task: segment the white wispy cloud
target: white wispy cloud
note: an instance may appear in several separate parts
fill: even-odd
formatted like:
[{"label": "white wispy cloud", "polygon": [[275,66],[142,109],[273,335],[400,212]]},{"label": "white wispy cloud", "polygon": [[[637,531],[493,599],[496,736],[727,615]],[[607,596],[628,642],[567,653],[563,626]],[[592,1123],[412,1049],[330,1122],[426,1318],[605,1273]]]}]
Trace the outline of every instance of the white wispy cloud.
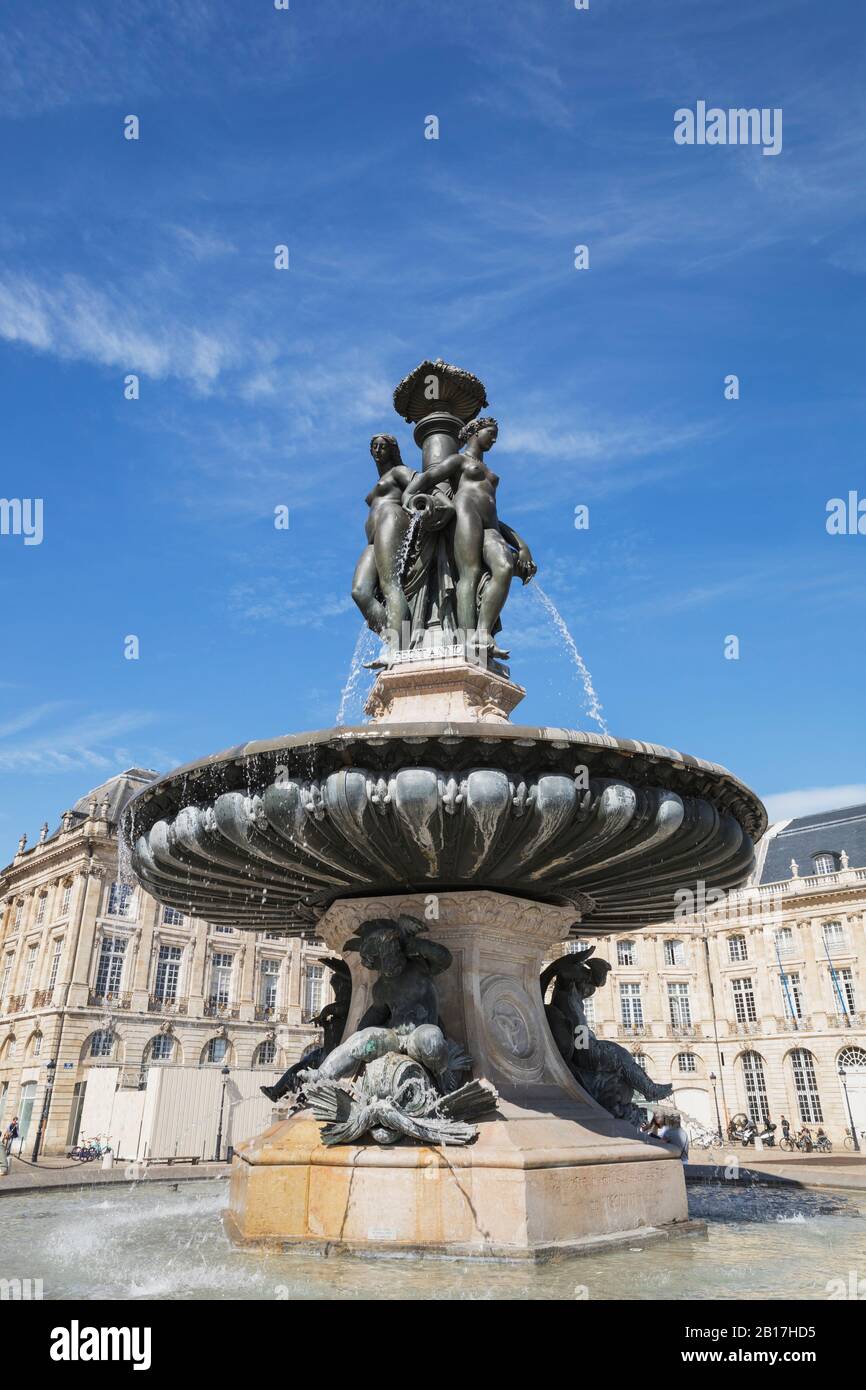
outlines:
[{"label": "white wispy cloud", "polygon": [[68,274],[49,286],[26,274],[8,275],[0,281],[0,339],[65,359],[82,360],[156,378],[177,376],[207,390],[224,370],[237,362],[237,350],[228,337],[217,336],[194,323],[154,309],[150,323],[140,305],[117,289],[99,289],[80,276]]},{"label": "white wispy cloud", "polygon": [[[155,722],[154,715],[145,711],[81,714],[66,706],[53,703],[43,705],[32,711],[7,721],[0,729],[0,770],[23,772],[63,772],[79,769],[93,769],[110,773],[117,770],[116,741]],[[13,735],[47,722],[51,724],[44,732],[25,741],[13,740]],[[57,717],[65,707],[68,717],[62,721]]]},{"label": "white wispy cloud", "polygon": [[853,783],[834,786],[807,788],[775,793],[763,797],[770,821],[784,820],[866,803],[866,783]]}]

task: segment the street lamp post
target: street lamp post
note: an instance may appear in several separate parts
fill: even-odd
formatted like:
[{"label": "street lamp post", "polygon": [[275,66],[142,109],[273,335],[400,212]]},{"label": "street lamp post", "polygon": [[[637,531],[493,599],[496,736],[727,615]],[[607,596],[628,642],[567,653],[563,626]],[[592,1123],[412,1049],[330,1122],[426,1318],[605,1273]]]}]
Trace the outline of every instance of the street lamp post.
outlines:
[{"label": "street lamp post", "polygon": [[215,1161],[219,1162],[221,1157],[223,1121],[226,1087],[228,1078],[230,1074],[230,1068],[226,1065],[221,1070],[222,1082],[219,1117],[216,1145]]},{"label": "street lamp post", "polygon": [[723,1139],[722,1124],[719,1108],[716,1084],[717,1079],[715,1073],[711,1071],[709,1077],[713,1087],[714,1099],[717,1121],[717,1129],[720,1139]]},{"label": "street lamp post", "polygon": [[842,1084],[853,1142],[853,1147],[856,1152],[860,1152],[860,1145],[855,1125],[851,1108],[846,1079],[846,1072],[841,1063],[838,1068],[838,1074]]},{"label": "street lamp post", "polygon": [[41,1114],[36,1133],[31,1159],[33,1163],[37,1163],[44,1130],[46,1125],[50,1107],[56,1064],[53,1058],[46,1061],[46,1083]]}]

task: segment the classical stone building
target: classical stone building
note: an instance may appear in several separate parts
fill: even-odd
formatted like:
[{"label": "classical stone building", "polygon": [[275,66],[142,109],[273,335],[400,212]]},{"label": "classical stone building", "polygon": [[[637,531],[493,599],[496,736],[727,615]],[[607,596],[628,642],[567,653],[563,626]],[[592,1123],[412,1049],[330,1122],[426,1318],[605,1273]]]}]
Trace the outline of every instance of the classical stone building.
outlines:
[{"label": "classical stone building", "polygon": [[46,1080],[54,1071],[41,1151],[59,1153],[76,1138],[89,1070],[112,1063],[122,1068],[123,1085],[138,1086],[148,1066],[260,1067],[270,1073],[293,1062],[318,1035],[306,1022],[330,996],[322,947],[310,940],[239,931],[183,916],[118,879],[118,818],[128,799],[157,774],[134,767],[96,788],[65,813],[53,834],[44,824],[37,843],[28,849],[24,836],[13,862],[0,873],[0,1127],[17,1113],[25,1137],[22,1153],[28,1156],[45,1110]]},{"label": "classical stone building", "polygon": [[717,1109],[723,1125],[738,1111],[777,1121],[783,1113],[794,1124],[822,1125],[837,1145],[849,1129],[848,1101],[857,1130],[866,1130],[866,804],[774,824],[759,845],[755,872],[749,885],[726,897],[713,893],[712,881],[684,886],[674,921],[627,937],[592,938],[599,956],[610,961],[614,969],[591,1001],[597,1034],[626,1044],[654,1079],[674,1083],[674,1103],[690,1118],[715,1129]]}]

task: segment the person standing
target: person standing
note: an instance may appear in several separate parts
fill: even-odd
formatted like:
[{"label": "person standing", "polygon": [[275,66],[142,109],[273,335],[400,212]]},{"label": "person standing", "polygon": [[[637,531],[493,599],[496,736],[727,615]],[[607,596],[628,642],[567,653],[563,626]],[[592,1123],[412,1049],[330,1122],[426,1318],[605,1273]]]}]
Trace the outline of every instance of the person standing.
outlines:
[{"label": "person standing", "polygon": [[19,1136],[19,1130],[18,1115],[12,1117],[12,1119],[4,1132],[2,1142],[7,1162],[7,1166],[13,1143]]}]

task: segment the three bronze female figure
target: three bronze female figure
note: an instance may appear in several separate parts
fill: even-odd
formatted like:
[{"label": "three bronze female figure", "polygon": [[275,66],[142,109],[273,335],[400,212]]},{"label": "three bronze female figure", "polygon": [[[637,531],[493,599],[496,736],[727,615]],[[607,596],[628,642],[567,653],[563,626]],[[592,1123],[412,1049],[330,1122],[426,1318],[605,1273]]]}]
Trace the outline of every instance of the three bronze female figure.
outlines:
[{"label": "three bronze female figure", "polygon": [[458,436],[459,448],[416,473],[403,463],[397,440],[392,435],[376,434],[369,445],[380,477],[366,499],[369,510],[366,525],[367,545],[356,567],[351,594],[371,629],[383,636],[392,650],[417,648],[431,643],[464,644],[478,657],[502,658],[508,655],[496,646],[494,638],[513,577],[528,583],[537,571],[529,548],[520,535],[497,516],[496,495],[499,479],[484,460],[499,434],[497,422],[489,416],[467,422]]}]

